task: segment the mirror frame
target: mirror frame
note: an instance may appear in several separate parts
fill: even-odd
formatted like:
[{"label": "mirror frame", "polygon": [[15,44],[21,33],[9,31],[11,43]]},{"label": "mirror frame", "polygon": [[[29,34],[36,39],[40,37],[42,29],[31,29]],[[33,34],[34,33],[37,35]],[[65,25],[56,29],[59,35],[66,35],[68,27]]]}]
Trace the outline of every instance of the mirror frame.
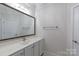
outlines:
[{"label": "mirror frame", "polygon": [[20,36],[13,37],[11,38],[1,39],[0,41],[5,40],[18,38],[29,36],[37,35],[36,34],[36,18],[30,15],[19,10],[6,4],[4,3],[0,3],[1,4],[14,10],[21,13],[30,17],[34,19],[34,33],[32,34]]}]

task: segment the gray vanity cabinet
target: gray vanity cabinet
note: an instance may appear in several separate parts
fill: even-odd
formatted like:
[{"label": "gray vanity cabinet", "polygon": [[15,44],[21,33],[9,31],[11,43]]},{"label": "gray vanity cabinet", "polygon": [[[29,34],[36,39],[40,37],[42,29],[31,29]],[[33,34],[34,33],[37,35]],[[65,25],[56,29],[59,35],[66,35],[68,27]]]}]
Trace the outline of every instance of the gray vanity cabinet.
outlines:
[{"label": "gray vanity cabinet", "polygon": [[39,56],[39,42],[37,42],[25,48],[25,56]]},{"label": "gray vanity cabinet", "polygon": [[25,56],[40,56],[44,54],[44,39],[41,40],[25,48]]},{"label": "gray vanity cabinet", "polygon": [[11,55],[14,56],[41,56],[44,52],[43,40],[41,40],[39,41],[34,43],[30,45],[19,51]]},{"label": "gray vanity cabinet", "polygon": [[44,40],[39,41],[25,48],[25,56],[41,56],[41,54],[42,54],[44,50],[43,47],[43,42],[41,42]]}]

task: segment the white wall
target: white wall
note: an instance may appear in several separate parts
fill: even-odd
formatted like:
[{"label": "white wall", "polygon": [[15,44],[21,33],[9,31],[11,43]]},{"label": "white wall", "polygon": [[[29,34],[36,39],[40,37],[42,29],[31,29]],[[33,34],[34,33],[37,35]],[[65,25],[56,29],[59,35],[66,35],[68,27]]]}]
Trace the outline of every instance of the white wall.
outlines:
[{"label": "white wall", "polygon": [[6,3],[7,5],[11,5],[10,6],[19,10],[32,16],[35,16],[35,4],[31,3]]},{"label": "white wall", "polygon": [[56,30],[41,30],[42,28],[38,31],[38,33],[41,37],[42,36],[41,33],[44,32],[44,36],[46,43],[45,41],[46,45],[46,48],[49,53],[51,54],[55,53],[54,54],[56,53],[57,54],[64,54],[62,53],[66,54],[66,51],[69,49],[71,49],[72,44],[71,40],[72,42],[72,33],[71,29],[72,31],[71,27],[72,29],[71,25],[72,27],[71,13],[71,7],[75,4],[63,4],[59,3],[55,4],[57,3],[53,4],[55,3],[51,4],[47,4],[43,3],[45,4],[37,4],[36,13],[36,17],[39,22],[40,22],[41,26],[41,27],[52,26],[56,26],[60,27]]}]

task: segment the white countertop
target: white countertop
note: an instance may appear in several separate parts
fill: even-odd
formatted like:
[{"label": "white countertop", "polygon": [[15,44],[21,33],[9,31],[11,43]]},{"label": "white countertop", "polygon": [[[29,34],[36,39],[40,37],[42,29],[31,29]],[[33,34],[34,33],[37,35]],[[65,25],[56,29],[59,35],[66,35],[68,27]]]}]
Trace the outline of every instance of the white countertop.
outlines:
[{"label": "white countertop", "polygon": [[41,40],[42,40],[42,37],[32,36],[28,36],[30,37],[26,37],[25,36],[26,40],[23,40],[23,38],[12,39],[8,40],[0,41],[0,56],[8,56],[26,47],[32,44]]}]

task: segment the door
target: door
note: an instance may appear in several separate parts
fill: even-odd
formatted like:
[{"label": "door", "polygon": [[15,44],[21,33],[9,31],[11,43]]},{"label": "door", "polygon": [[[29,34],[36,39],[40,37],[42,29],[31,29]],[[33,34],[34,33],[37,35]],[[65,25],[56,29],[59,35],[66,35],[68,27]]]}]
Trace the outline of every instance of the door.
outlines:
[{"label": "door", "polygon": [[74,12],[73,16],[74,14],[74,36],[73,43],[73,47],[75,51],[75,55],[78,56],[79,56],[79,6],[75,7],[73,12]]},{"label": "door", "polygon": [[2,38],[1,39],[2,36],[2,23],[1,14],[0,17],[0,41]]}]

